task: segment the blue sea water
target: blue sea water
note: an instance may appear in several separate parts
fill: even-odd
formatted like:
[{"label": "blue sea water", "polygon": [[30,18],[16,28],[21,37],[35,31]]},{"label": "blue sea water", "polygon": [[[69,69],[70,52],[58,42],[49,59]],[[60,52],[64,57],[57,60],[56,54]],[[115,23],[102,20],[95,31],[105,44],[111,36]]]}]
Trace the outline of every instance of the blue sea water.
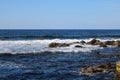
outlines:
[{"label": "blue sea water", "polygon": [[90,38],[119,38],[120,36],[120,30],[0,30],[0,39],[6,40],[9,39],[7,40],[12,39],[39,39],[37,38],[50,39],[58,38],[63,39],[75,39]]},{"label": "blue sea water", "polygon": [[[75,48],[74,45],[67,47],[65,47],[49,48],[48,45],[53,42],[64,43],[71,43],[77,42],[82,40],[87,41],[89,41],[94,38],[98,39],[102,41],[113,40],[120,40],[120,30],[0,30],[0,80],[104,80],[108,79],[109,80],[114,78],[114,73],[106,74],[101,74],[96,76],[80,75],[80,74],[79,70],[84,67],[98,64],[115,63],[116,63],[116,61],[120,60],[120,56],[118,54],[120,54],[120,47],[108,47],[102,48],[98,46],[86,45],[80,45],[84,47],[82,48]],[[100,55],[100,56],[95,53],[99,51]],[[116,55],[117,52],[117,56]]]}]

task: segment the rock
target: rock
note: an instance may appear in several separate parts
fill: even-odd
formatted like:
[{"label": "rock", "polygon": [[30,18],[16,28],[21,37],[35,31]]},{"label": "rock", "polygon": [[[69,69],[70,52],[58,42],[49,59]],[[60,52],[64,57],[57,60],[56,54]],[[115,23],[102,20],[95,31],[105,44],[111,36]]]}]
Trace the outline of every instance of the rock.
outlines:
[{"label": "rock", "polygon": [[116,46],[116,47],[120,47],[120,41],[105,41],[107,42],[103,42],[107,45]]},{"label": "rock", "polygon": [[84,75],[92,76],[97,74],[100,73],[104,73],[102,74],[106,73],[107,73],[107,74],[111,72],[115,72],[115,67],[116,69],[115,64],[108,63],[106,64],[100,65],[87,67],[82,68],[80,71],[81,74]]},{"label": "rock", "polygon": [[95,45],[99,45],[101,47],[107,47],[107,45],[105,43],[95,39],[94,39],[89,42],[88,43],[88,44]]},{"label": "rock", "polygon": [[[97,45],[99,45],[101,47],[107,47],[107,45],[116,46],[116,47],[120,47],[120,41],[108,41],[102,42],[98,40],[94,39],[91,40],[91,41],[86,44]],[[84,43],[84,42],[83,41],[83,43]]]},{"label": "rock", "polygon": [[61,43],[51,43],[50,42],[49,47],[66,47],[70,45],[71,44]]},{"label": "rock", "polygon": [[95,40],[97,41],[93,44],[91,45],[99,45],[101,47],[107,47],[107,45],[103,42],[98,41],[100,40]]},{"label": "rock", "polygon": [[116,71],[115,80],[120,80],[120,61],[116,62]]},{"label": "rock", "polygon": [[84,75],[92,75],[93,74],[92,67],[86,67],[81,69],[81,74]]},{"label": "rock", "polygon": [[79,42],[82,44],[83,44],[87,43],[84,41]]},{"label": "rock", "polygon": [[104,44],[109,45],[113,45],[114,41],[108,41],[104,42]]},{"label": "rock", "polygon": [[120,41],[115,41],[112,46],[120,47]]},{"label": "rock", "polygon": [[99,46],[102,47],[107,47],[107,45],[106,44],[101,42],[100,44],[99,42]]},{"label": "rock", "polygon": [[99,42],[99,40],[93,39],[89,42],[88,43],[88,44],[95,45],[96,42]]},{"label": "rock", "polygon": [[93,44],[96,45],[101,45],[99,44],[103,43],[98,40],[95,40],[97,41]]},{"label": "rock", "polygon": [[81,48],[83,47],[79,45],[77,45],[74,47]]}]

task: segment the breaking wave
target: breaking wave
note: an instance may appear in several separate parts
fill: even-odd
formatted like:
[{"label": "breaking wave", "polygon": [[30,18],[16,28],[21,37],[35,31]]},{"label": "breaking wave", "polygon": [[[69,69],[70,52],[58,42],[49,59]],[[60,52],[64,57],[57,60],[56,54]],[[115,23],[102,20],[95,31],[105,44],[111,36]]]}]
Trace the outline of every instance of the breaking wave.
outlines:
[{"label": "breaking wave", "polygon": [[[16,41],[8,40],[0,40],[0,53],[10,53],[14,54],[21,53],[34,53],[49,52],[90,52],[94,50],[100,49],[104,49],[96,45],[92,45],[84,44],[76,43],[71,45],[67,47],[60,47],[50,48],[49,45],[51,43],[70,43],[79,42],[83,40],[86,42],[90,41],[94,38],[89,38],[91,39],[52,39],[36,40],[14,40]],[[111,41],[109,40],[113,41],[113,40],[115,41],[120,40],[120,39],[116,39],[113,38],[109,39],[97,39],[104,42],[105,41]],[[75,45],[79,45],[83,47],[81,48],[76,48]]]}]

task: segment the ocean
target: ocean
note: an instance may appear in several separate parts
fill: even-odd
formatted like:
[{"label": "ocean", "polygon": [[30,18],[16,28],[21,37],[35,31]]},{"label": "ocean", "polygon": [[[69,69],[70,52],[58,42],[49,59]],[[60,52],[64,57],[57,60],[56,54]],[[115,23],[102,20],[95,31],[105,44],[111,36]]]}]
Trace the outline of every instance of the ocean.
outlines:
[{"label": "ocean", "polygon": [[58,30],[52,29],[54,30],[0,30],[0,40],[26,40],[37,39],[41,38],[46,39],[57,39],[55,38],[60,39],[82,39],[97,38],[119,38],[120,36],[120,30]]},{"label": "ocean", "polygon": [[81,49],[74,49],[73,46],[72,46],[65,48],[58,48],[54,49],[54,50],[48,47],[49,44],[53,42],[64,43],[69,43],[76,42],[84,40],[85,41],[89,41],[94,38],[102,41],[113,40],[120,40],[120,30],[0,30],[0,53],[9,53],[13,54],[22,53],[35,53],[51,51],[52,52],[90,52],[92,50],[100,49],[100,47],[87,45],[83,45],[87,48]]},{"label": "ocean", "polygon": [[[120,52],[120,47],[116,47],[110,45],[106,47],[101,47],[97,45],[83,44],[82,44],[78,42],[84,41],[87,43],[94,39],[96,39],[102,42],[109,41],[120,41],[120,30],[57,30],[53,29],[55,30],[0,30],[0,79],[3,80],[89,80],[87,79],[94,80],[99,80],[104,78],[108,75],[97,76],[90,76],[80,75],[79,70],[84,67],[93,65],[97,64],[110,63],[114,63],[117,61],[119,61],[120,57],[118,56],[116,57],[112,56],[112,57],[108,55],[113,55]],[[55,43],[70,44],[70,46],[62,47],[56,46],[58,47],[49,47],[50,43]],[[99,52],[102,55],[107,55],[109,56],[100,57],[96,56],[95,52]],[[114,74],[110,74],[109,78],[113,79]],[[79,46],[77,47],[74,46]]]}]

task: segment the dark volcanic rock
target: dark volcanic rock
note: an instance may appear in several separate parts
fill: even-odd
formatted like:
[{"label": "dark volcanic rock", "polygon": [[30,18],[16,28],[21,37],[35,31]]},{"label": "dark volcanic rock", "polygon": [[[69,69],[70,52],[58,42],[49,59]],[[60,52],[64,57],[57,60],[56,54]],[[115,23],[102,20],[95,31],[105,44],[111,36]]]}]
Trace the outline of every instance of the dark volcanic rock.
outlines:
[{"label": "dark volcanic rock", "polygon": [[65,47],[70,46],[70,44],[62,43],[52,43],[48,45],[50,46],[48,47]]},{"label": "dark volcanic rock", "polygon": [[79,45],[77,45],[74,47],[81,48],[83,47]]}]

